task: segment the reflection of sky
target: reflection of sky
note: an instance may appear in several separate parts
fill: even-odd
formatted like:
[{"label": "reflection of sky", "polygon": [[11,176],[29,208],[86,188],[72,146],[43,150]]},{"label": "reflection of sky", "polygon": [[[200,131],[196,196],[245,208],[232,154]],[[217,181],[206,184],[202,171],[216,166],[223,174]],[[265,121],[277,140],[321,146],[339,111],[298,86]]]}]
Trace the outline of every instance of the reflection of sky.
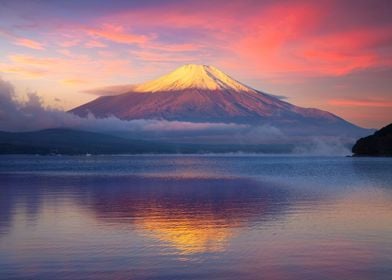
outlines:
[{"label": "reflection of sky", "polygon": [[[326,278],[371,279],[377,272],[381,279],[391,271],[392,201],[388,169],[391,162],[386,159],[360,159],[354,169],[349,159],[328,159],[308,161],[304,158],[280,159],[233,157],[237,163],[234,168],[228,157],[171,157],[167,160],[177,163],[178,170],[173,173],[174,164],[168,169],[165,157],[145,158],[148,165],[151,160],[161,158],[161,166],[170,175],[138,176],[136,170],[134,175],[119,173],[101,175],[84,172],[83,160],[91,163],[91,158],[80,159],[79,172],[67,173],[65,168],[58,173],[38,172],[34,174],[1,173],[2,189],[0,197],[0,266],[7,268],[0,272],[0,279],[15,273],[25,277],[33,275],[40,279],[79,277],[95,279],[109,277],[110,271],[120,279],[132,276],[136,278],[155,277],[169,279],[175,275],[198,278],[214,275],[232,279],[251,279],[261,275],[270,278],[289,279],[294,275],[297,279],[328,277]],[[255,179],[244,175],[244,165],[249,166],[248,173],[261,173],[271,165],[275,167],[280,160],[281,166],[280,173],[286,173],[286,183],[274,183],[263,181],[262,176]],[[313,174],[315,163],[325,167],[317,184],[299,180],[299,176]],[[233,176],[201,176],[202,166],[210,171],[214,168],[228,172]],[[353,181],[349,188],[346,181],[335,180],[333,188],[327,178],[333,169],[336,178],[348,176]],[[385,167],[366,173],[366,165],[377,166],[377,160]],[[187,176],[190,166],[199,166],[197,176]],[[64,160],[56,158],[45,158],[47,162]],[[55,163],[40,169],[57,167]],[[141,168],[143,160],[139,159],[138,164]],[[156,160],[156,172],[160,163]],[[181,169],[187,174],[181,177]],[[125,157],[130,160],[137,157]]]}]

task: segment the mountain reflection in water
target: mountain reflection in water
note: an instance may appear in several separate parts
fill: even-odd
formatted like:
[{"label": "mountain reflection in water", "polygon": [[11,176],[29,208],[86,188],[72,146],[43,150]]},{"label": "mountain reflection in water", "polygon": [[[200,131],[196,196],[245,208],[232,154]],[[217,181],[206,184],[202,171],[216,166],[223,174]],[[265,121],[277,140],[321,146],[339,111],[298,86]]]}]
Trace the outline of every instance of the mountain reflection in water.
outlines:
[{"label": "mountain reflection in water", "polygon": [[[140,231],[147,236],[158,239],[177,249],[182,254],[187,254],[223,251],[226,242],[233,235],[236,228],[247,227],[267,221],[277,219],[279,215],[283,215],[293,200],[289,199],[291,195],[288,190],[272,184],[265,185],[248,179],[232,178],[206,178],[202,179],[190,178],[165,178],[167,179],[130,176],[112,177],[90,176],[62,178],[47,176],[42,177],[20,176],[16,178],[11,177],[3,179],[10,187],[5,187],[8,193],[7,199],[17,205],[16,201],[22,201],[30,220],[37,220],[40,212],[39,208],[48,194],[68,198],[75,198],[76,205],[81,208],[88,206],[88,211],[96,218],[107,223],[107,226],[112,228],[128,226]],[[13,210],[3,208],[3,215],[10,214]],[[10,203],[1,205],[10,207]],[[13,188],[14,185],[19,185],[17,189]]]},{"label": "mountain reflection in water", "polygon": [[278,157],[205,157],[186,156],[106,157],[30,157],[14,158],[1,162],[0,171],[0,279],[249,279],[387,279],[392,273],[392,208],[391,161],[387,159],[370,159]]},{"label": "mountain reflection in water", "polygon": [[112,226],[113,222],[132,225],[141,230],[147,235],[165,242],[177,249],[183,254],[223,251],[226,242],[234,234],[234,230],[239,227],[245,227],[271,219],[283,214],[288,205],[289,192],[276,186],[263,186],[250,180],[242,179],[174,179],[170,180],[133,178],[132,180],[118,180],[113,187],[97,190],[97,188],[92,189],[88,197],[88,202],[94,211],[97,218],[109,220]]}]

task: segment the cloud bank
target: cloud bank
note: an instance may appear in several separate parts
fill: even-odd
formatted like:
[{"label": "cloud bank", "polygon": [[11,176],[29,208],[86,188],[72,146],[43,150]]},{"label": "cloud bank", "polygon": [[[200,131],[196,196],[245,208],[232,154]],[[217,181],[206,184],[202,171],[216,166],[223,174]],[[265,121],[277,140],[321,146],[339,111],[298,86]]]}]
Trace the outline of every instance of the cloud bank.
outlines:
[{"label": "cloud bank", "polygon": [[176,121],[156,120],[121,120],[115,117],[111,117],[102,119],[98,119],[91,115],[86,118],[82,118],[73,114],[44,106],[40,97],[35,93],[28,93],[26,100],[22,101],[18,100],[15,93],[14,88],[10,83],[0,79],[0,130],[17,132],[22,131],[28,131],[52,128],[63,127],[93,131],[133,131],[138,132],[147,131],[198,131],[202,130],[209,131],[225,131],[229,130],[244,129],[247,125],[219,123],[196,123]]},{"label": "cloud bank", "polygon": [[288,137],[279,129],[270,125],[265,125],[253,126],[244,124],[226,123],[211,123],[207,122],[201,123],[147,119],[131,120],[121,120],[115,117],[102,118],[96,118],[92,115],[83,118],[73,114],[44,106],[40,97],[35,93],[28,93],[26,99],[23,101],[18,100],[15,93],[14,88],[10,83],[0,79],[0,130],[16,132],[40,130],[50,128],[67,128],[120,135],[124,137],[159,140],[174,142],[206,143],[223,144],[234,143],[243,145],[250,144],[280,143],[287,141]]}]

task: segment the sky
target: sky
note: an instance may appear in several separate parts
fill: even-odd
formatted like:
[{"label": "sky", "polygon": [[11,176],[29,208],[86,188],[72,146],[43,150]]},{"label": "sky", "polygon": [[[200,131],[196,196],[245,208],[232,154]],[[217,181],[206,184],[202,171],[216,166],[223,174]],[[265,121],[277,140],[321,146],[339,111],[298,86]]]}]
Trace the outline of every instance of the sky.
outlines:
[{"label": "sky", "polygon": [[249,1],[191,0],[161,1],[90,1],[0,0],[0,78],[13,84],[21,100],[30,92],[35,92],[47,106],[67,110],[96,98],[91,89],[114,85],[123,85],[139,83],[156,78],[188,63],[213,65],[234,78],[256,89],[279,96],[298,106],[324,109],[358,125],[369,128],[381,128],[392,121],[392,10],[392,1],[371,0],[341,1]]}]

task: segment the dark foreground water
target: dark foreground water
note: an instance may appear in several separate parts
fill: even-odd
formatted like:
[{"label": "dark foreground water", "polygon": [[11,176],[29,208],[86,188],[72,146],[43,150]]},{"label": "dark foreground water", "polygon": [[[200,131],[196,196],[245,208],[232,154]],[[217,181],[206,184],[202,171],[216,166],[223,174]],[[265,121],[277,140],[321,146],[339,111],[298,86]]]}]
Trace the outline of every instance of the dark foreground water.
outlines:
[{"label": "dark foreground water", "polygon": [[392,279],[392,159],[378,158],[342,158],[242,156],[106,156],[74,157],[2,156],[0,162],[0,279],[237,279]]}]

